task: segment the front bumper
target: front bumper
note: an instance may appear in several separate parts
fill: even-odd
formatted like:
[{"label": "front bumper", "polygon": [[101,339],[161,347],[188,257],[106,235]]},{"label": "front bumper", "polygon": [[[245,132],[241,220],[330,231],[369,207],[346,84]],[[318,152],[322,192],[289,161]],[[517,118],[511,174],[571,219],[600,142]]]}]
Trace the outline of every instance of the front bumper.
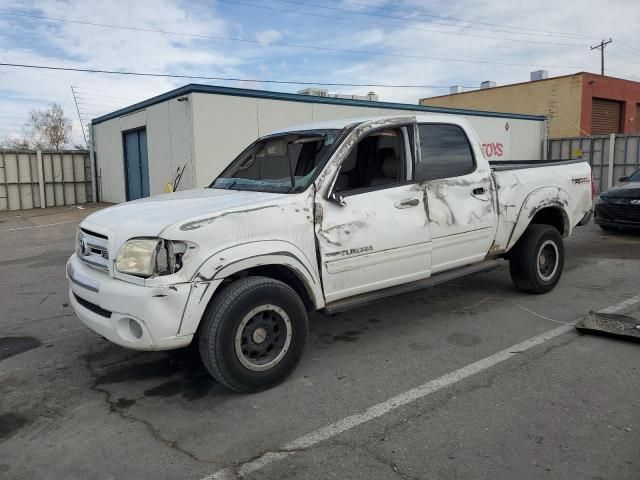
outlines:
[{"label": "front bumper", "polygon": [[595,205],[594,219],[595,223],[599,225],[618,227],[623,227],[636,228],[640,227],[640,206],[618,203],[609,203],[600,201]]},{"label": "front bumper", "polygon": [[179,335],[183,316],[187,306],[192,287],[191,282],[159,287],[150,287],[129,283],[112,277],[107,273],[88,266],[74,254],[69,260],[66,268],[69,287],[69,301],[74,313],[83,324],[109,341],[125,347],[140,350],[167,350],[187,346],[193,338],[193,333]]}]

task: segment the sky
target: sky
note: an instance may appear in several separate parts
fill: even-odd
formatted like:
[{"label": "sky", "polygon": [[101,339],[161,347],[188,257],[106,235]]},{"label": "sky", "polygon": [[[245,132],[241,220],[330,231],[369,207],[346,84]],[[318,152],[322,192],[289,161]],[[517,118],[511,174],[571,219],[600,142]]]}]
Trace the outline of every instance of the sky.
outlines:
[{"label": "sky", "polygon": [[[96,117],[191,82],[289,92],[296,92],[308,85],[270,84],[263,80],[360,84],[367,86],[322,87],[334,93],[365,94],[373,89],[383,101],[417,104],[420,98],[448,93],[448,86],[458,85],[476,89],[482,81],[491,80],[500,85],[528,80],[531,70],[547,69],[550,77],[584,71],[600,73],[600,53],[589,49],[603,39],[613,38],[613,43],[606,47],[606,74],[640,81],[640,3],[636,0],[593,1],[589,0],[484,1],[350,0],[135,0],[0,0],[0,63],[233,78],[252,80],[247,82],[176,79],[28,69],[0,66],[0,140],[21,135],[30,110],[58,102],[73,121],[73,144],[83,144],[82,127]],[[80,114],[76,111],[71,86],[77,92]],[[403,89],[396,85],[413,85]],[[397,87],[369,86],[375,84]]]}]

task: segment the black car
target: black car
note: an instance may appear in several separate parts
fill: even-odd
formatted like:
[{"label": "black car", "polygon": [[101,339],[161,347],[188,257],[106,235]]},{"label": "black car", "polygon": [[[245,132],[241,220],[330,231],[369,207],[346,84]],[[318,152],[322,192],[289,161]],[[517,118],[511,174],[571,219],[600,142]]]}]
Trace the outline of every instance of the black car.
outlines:
[{"label": "black car", "polygon": [[632,174],[619,179],[622,183],[615,187],[600,195],[595,206],[595,223],[605,230],[610,230],[625,227],[633,227],[640,228],[640,169]]}]

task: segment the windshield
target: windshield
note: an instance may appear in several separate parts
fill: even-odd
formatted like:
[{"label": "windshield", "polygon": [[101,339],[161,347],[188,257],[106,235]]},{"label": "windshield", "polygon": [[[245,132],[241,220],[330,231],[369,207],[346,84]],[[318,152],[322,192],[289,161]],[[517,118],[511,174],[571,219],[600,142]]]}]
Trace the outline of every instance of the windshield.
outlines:
[{"label": "windshield", "polygon": [[271,136],[258,140],[248,148],[225,169],[215,181],[211,184],[210,188],[215,188],[287,193],[298,192],[305,190],[313,180],[315,174],[331,151],[341,130],[332,129],[297,132],[293,132]]},{"label": "windshield", "polygon": [[632,173],[628,178],[628,182],[640,182],[640,169]]}]

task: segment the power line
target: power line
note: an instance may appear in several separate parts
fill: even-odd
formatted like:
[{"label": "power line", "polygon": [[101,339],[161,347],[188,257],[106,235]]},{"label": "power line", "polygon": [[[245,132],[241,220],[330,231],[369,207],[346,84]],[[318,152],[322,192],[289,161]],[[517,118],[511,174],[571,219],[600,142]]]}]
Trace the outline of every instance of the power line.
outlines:
[{"label": "power line", "polygon": [[[356,10],[333,7],[312,3],[293,0],[279,0],[280,2],[341,12],[353,14],[385,18],[390,19],[408,21],[406,20],[414,21],[415,16],[421,16],[442,19],[446,19],[446,17],[440,17],[433,15],[429,15],[418,13],[414,13],[403,10],[384,8],[367,5],[372,8],[378,8],[381,10],[394,11],[394,13],[404,13],[409,16],[386,15],[378,13],[365,12]],[[455,28],[484,31],[522,35],[563,38],[567,39],[572,37],[593,38],[593,36],[575,35],[569,35],[558,32],[528,32],[520,31],[478,27],[447,23],[430,20],[430,24],[446,26]],[[473,22],[467,21],[467,23],[475,23]]]},{"label": "power line", "polygon": [[[36,69],[64,71],[131,76],[177,78],[218,81],[227,81],[276,84],[303,85],[331,86],[354,87],[378,87],[401,88],[424,88],[447,89],[451,86],[421,85],[397,84],[381,84],[373,83],[369,84],[355,83],[319,82],[297,81],[262,79],[233,78],[229,77],[198,76],[194,75],[153,73],[143,72],[120,71],[70,67],[61,67],[37,65],[6,63],[0,63],[0,66]],[[467,88],[477,88],[475,87],[464,87]]]},{"label": "power line", "polygon": [[430,29],[418,27],[404,26],[386,23],[366,21],[342,17],[309,12],[296,11],[280,8],[230,0],[217,0],[220,2],[235,5],[245,6],[300,15],[304,15],[334,20],[363,24],[368,24],[393,28],[404,30],[414,30],[451,35],[490,39],[505,41],[551,45],[556,45],[580,47],[586,47],[586,44],[552,42],[524,39],[517,39],[511,38],[490,36],[448,31],[444,30]]},{"label": "power line", "polygon": [[[534,29],[527,27],[518,27],[516,26],[492,23],[475,20],[462,19],[453,17],[441,16],[425,13],[424,11],[416,12],[403,11],[409,14],[429,18],[433,18],[457,22],[473,23],[477,24],[497,27],[510,28],[517,30],[527,30],[532,32],[552,34],[557,34],[561,36],[589,38],[595,38],[600,37],[597,35],[588,35],[571,32],[564,32]],[[349,1],[349,5],[361,6],[381,10],[396,12],[399,10],[396,7],[392,8],[379,6],[367,3],[353,2]],[[342,3],[342,0],[330,0],[335,3]],[[469,27],[459,27],[462,28],[471,28]]]},{"label": "power line", "polygon": [[[346,49],[280,42],[275,41],[267,44],[277,46],[343,53],[401,58],[417,60],[441,61],[497,65],[523,67],[569,69],[581,69],[581,66],[568,66],[546,65],[493,61],[487,60],[466,59],[406,54],[392,53],[377,51]],[[190,37],[205,39],[213,39],[264,45],[266,44],[260,41],[235,37],[230,37],[217,35],[199,34],[145,28],[125,25],[109,24],[85,21],[33,15],[29,14],[5,12],[0,11],[0,15],[30,18],[30,19],[83,25],[114,29],[119,29],[149,33]]]},{"label": "power line", "polygon": [[640,57],[640,50],[632,48],[617,40],[615,40],[617,45],[635,56]]},{"label": "power line", "polygon": [[[631,63],[635,65],[640,66],[640,62],[639,62],[635,59],[634,59],[617,54],[609,51],[607,55],[612,56],[618,58],[628,63]],[[635,74],[628,74],[629,77],[638,78],[639,76],[637,73]],[[616,71],[609,69],[609,73],[610,72],[618,73]]]}]

